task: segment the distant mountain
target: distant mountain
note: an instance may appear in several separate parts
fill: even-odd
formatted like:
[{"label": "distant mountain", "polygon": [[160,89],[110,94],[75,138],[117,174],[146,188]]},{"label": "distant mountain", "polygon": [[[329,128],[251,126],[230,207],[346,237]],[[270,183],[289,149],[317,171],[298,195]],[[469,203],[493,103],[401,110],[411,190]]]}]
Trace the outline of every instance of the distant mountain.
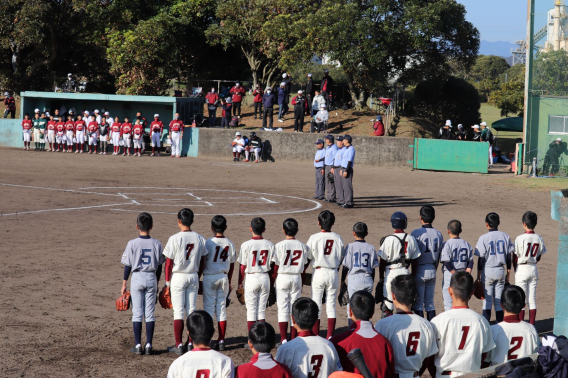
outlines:
[{"label": "distant mountain", "polygon": [[480,44],[479,53],[481,55],[493,55],[500,56],[506,58],[512,56],[511,51],[516,45],[512,43],[508,42],[501,41],[495,42],[490,42],[483,39]]}]

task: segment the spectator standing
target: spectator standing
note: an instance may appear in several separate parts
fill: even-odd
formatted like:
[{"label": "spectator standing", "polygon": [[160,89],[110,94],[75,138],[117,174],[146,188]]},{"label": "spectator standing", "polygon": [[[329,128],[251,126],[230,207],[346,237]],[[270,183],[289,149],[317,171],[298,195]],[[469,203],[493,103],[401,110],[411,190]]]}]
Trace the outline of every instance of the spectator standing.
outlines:
[{"label": "spectator standing", "polygon": [[69,73],[67,79],[67,80],[64,85],[64,91],[67,92],[72,93],[70,92],[75,92],[76,88],[75,80],[73,78],[71,73]]},{"label": "spectator standing", "polygon": [[329,114],[327,110],[327,107],[324,102],[322,105],[321,103],[320,109],[317,113],[315,117],[316,129],[315,131],[319,133],[323,130],[325,123],[328,122],[329,118]]},{"label": "spectator standing", "polygon": [[542,170],[542,174],[545,176],[549,175],[554,175],[558,172],[559,168],[559,158],[565,149],[562,142],[562,139],[559,137],[554,141],[549,144],[549,148],[545,155],[544,162]]},{"label": "spectator standing", "polygon": [[4,112],[4,118],[7,118],[10,113],[13,120],[15,117],[15,112],[16,108],[15,99],[11,96],[9,92],[5,92],[4,94],[5,98],[4,100],[4,104],[6,108]]},{"label": "spectator standing", "polygon": [[308,106],[311,114],[312,108],[312,103],[314,96],[314,89],[315,91],[312,75],[311,73],[308,73],[307,78],[308,76],[308,81],[307,81],[305,94],[307,98],[308,102]]},{"label": "spectator standing", "polygon": [[321,81],[321,88],[320,86],[322,96],[326,99],[326,103],[329,107],[329,97],[331,93],[334,82],[331,76],[329,76],[329,70],[325,69],[327,70],[324,70],[324,75]]},{"label": "spectator standing", "polygon": [[99,128],[100,150],[100,154],[106,155],[108,139],[110,127],[108,123],[107,122],[106,116],[103,116],[100,123]]},{"label": "spectator standing", "polygon": [[257,119],[257,114],[258,112],[258,116],[262,119],[263,114],[262,113],[262,105],[264,92],[261,88],[259,84],[257,84],[256,87],[253,92],[254,100],[253,99],[254,105],[254,119]]},{"label": "spectator standing", "polygon": [[[286,93],[287,93],[289,97],[291,93],[292,77],[287,73],[282,73],[283,81],[285,84]],[[290,101],[285,102],[287,103]],[[289,100],[289,98],[287,99]]]},{"label": "spectator standing", "polygon": [[477,125],[472,126],[473,130],[473,137],[472,141],[477,142],[481,141],[481,133],[479,129],[480,128],[479,125],[475,124]]},{"label": "spectator standing", "polygon": [[266,92],[262,97],[263,111],[263,128],[266,128],[267,124],[267,119],[269,116],[269,129],[273,129],[273,108],[277,101],[275,94],[272,93],[271,87],[267,87]]},{"label": "spectator standing", "polygon": [[467,133],[464,128],[462,124],[458,124],[458,129],[456,132],[456,139],[459,140],[463,141],[467,140]]},{"label": "spectator standing", "polygon": [[287,113],[288,109],[288,95],[286,91],[286,83],[282,82],[278,90],[278,97],[279,113],[278,120],[279,122],[283,122],[283,118],[286,113]]},{"label": "spectator standing", "polygon": [[324,165],[325,157],[324,141],[322,139],[318,139],[315,143],[317,147],[317,149],[314,160],[315,174],[315,195],[314,199],[319,200],[323,200],[325,196],[325,169]]},{"label": "spectator standing", "polygon": [[490,128],[487,127],[487,123],[482,121],[481,125],[482,129],[481,134],[481,141],[484,142],[489,143],[489,168],[493,168],[493,146],[494,138]]},{"label": "spectator standing", "polygon": [[303,91],[299,90],[297,95],[292,100],[292,104],[294,107],[294,132],[303,132],[304,122],[304,116],[308,109],[307,100],[304,96]]},{"label": "spectator standing", "polygon": [[334,142],[334,137],[330,134],[325,137],[326,146],[325,149],[325,158],[324,162],[325,168],[325,187],[327,190],[327,198],[324,198],[326,202],[334,203],[336,199],[334,180],[329,178],[333,176],[333,169],[335,157],[337,153],[337,147]]},{"label": "spectator standing", "polygon": [[216,93],[215,88],[211,88],[211,91],[207,93],[206,97],[206,101],[208,106],[208,111],[209,117],[208,122],[209,126],[215,126],[216,122],[216,111],[219,101],[219,95]]},{"label": "spectator standing", "polygon": [[312,116],[320,110],[322,105],[325,105],[325,98],[321,95],[319,91],[315,91],[315,95],[312,102],[311,114]]},{"label": "spectator standing", "polygon": [[232,95],[233,111],[233,115],[237,116],[237,114],[239,119],[241,115],[241,105],[242,99],[246,94],[246,93],[245,89],[241,87],[240,83],[237,82],[233,88],[232,87],[229,93]]},{"label": "spectator standing", "polygon": [[449,140],[452,139],[451,130],[452,127],[451,120],[447,120],[444,126],[440,128],[438,136],[438,140],[439,139]]},{"label": "spectator standing", "polygon": [[222,116],[221,127],[227,128],[228,129],[230,124],[231,118],[232,103],[230,98],[224,98],[226,99],[222,99],[222,106],[221,104],[222,110]]}]

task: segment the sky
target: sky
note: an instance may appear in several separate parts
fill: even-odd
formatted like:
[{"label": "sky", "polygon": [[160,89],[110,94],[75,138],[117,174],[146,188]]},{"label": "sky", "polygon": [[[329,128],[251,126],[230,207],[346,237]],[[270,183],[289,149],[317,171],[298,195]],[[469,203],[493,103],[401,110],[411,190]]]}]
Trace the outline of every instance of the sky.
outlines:
[{"label": "sky", "polygon": [[[474,25],[479,30],[481,39],[491,42],[504,41],[513,43],[518,40],[526,39],[527,9],[527,0],[456,0],[467,8],[466,19]],[[551,9],[553,4],[553,0],[548,0]],[[543,6],[548,8],[548,4],[540,4],[539,7]],[[537,0],[541,3],[545,0]]]}]

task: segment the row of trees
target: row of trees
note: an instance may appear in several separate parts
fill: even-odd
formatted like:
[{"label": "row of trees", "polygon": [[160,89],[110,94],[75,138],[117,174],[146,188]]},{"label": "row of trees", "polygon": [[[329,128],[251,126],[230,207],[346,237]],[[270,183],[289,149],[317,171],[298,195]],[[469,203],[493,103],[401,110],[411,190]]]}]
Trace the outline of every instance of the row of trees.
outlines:
[{"label": "row of trees", "polygon": [[69,72],[86,77],[98,91],[134,94],[165,94],[172,79],[213,78],[252,78],[254,83],[275,84],[281,72],[297,71],[310,66],[314,56],[325,57],[338,63],[347,83],[352,101],[358,107],[364,106],[369,94],[385,88],[394,81],[404,85],[417,83],[423,80],[446,76],[456,67],[467,70],[474,64],[479,45],[479,33],[473,25],[465,20],[465,8],[455,0],[194,0],[36,0],[5,0],[0,5],[0,86],[17,90],[50,88],[54,77],[63,77]]}]

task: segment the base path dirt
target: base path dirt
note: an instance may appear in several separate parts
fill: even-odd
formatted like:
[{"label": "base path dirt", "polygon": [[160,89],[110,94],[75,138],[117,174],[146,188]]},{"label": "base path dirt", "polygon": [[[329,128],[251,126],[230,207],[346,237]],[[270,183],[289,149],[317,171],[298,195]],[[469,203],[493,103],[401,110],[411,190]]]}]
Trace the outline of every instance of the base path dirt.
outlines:
[{"label": "base path dirt", "polygon": [[[495,211],[501,215],[501,229],[514,237],[522,233],[521,215],[529,209],[540,215],[537,230],[544,238],[548,251],[539,265],[540,277],[537,296],[539,320],[553,318],[558,230],[558,224],[550,219],[550,194],[496,185],[511,175],[485,175],[416,171],[406,169],[356,168],[354,179],[356,209],[341,209],[332,204],[314,200],[314,170],[311,163],[233,163],[229,148],[219,159],[181,159],[44,153],[0,148],[0,231],[2,235],[0,275],[0,334],[2,338],[0,376],[7,377],[113,377],[164,376],[176,356],[167,353],[166,348],[174,344],[172,311],[157,307],[156,312],[156,330],[153,344],[156,356],[134,356],[127,351],[133,346],[131,312],[116,312],[115,301],[120,294],[123,268],[119,261],[126,243],[137,236],[135,215],[144,210],[155,216],[152,235],[165,245],[169,236],[178,232],[176,214],[181,207],[191,207],[197,215],[192,228],[206,237],[211,237],[210,220],[214,214],[228,215],[228,237],[238,246],[251,237],[248,227],[253,216],[262,216],[267,222],[266,238],[276,243],[283,239],[282,223],[288,216],[297,219],[301,228],[297,238],[305,242],[311,234],[318,232],[317,214],[327,208],[336,214],[335,230],[348,242],[352,241],[352,227],[357,221],[367,222],[370,232],[367,240],[377,247],[381,238],[391,232],[390,215],[399,209],[409,217],[409,230],[420,227],[419,208],[429,203],[436,208],[435,226],[443,232],[449,219],[459,219],[463,225],[463,238],[473,245],[485,230],[484,218],[488,212]],[[242,348],[247,332],[245,307],[239,304],[233,294],[233,304],[228,308],[227,354],[237,366],[249,360],[252,353]],[[347,328],[346,309],[338,306],[338,331]],[[277,310],[275,305],[268,309],[266,319],[277,329]],[[436,305],[439,312],[443,309],[440,278],[436,285]],[[322,335],[327,327],[326,314],[322,311]],[[481,312],[481,302],[474,299],[470,305]],[[378,305],[373,323],[381,317]],[[302,293],[309,297],[310,290],[306,286]],[[202,299],[199,295],[197,308],[202,308]],[[231,284],[236,285],[236,273]]]}]

